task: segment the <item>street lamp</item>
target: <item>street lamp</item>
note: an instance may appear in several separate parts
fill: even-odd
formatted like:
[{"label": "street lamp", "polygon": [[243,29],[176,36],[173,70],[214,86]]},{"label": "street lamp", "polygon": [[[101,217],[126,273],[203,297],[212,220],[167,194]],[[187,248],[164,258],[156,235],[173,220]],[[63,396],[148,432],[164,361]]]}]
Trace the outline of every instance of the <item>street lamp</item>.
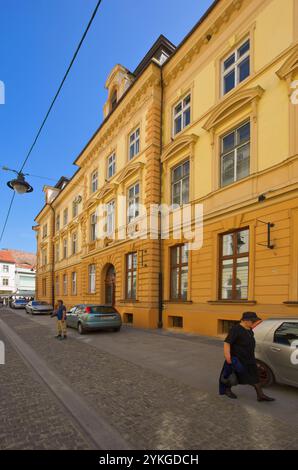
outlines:
[{"label": "street lamp", "polygon": [[19,194],[23,194],[28,193],[33,191],[33,187],[25,180],[25,174],[12,169],[10,169],[6,167],[2,167],[3,170],[8,171],[14,172],[17,176],[16,178],[7,182],[8,187],[13,190],[17,193]]}]

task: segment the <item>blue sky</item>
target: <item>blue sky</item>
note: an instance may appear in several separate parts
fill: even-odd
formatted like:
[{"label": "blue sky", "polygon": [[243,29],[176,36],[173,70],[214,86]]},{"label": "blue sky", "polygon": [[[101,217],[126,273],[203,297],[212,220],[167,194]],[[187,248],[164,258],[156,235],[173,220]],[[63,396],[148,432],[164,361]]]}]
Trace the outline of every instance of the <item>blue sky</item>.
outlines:
[{"label": "blue sky", "polygon": [[[133,70],[160,34],[164,35],[176,45],[180,42],[211,4],[213,0],[125,0],[103,0],[100,8],[74,65],[36,146],[24,170],[29,173],[58,180],[61,175],[71,176],[77,168],[72,163],[102,121],[102,109],[106,98],[105,81],[114,64],[119,63]],[[6,105],[0,105],[0,164],[19,169],[32,142],[98,0],[0,0],[0,79],[6,84]],[[16,195],[12,212],[0,248],[6,247],[35,251],[36,247],[34,233],[31,229],[36,215],[44,204],[43,184],[56,184],[50,180],[28,177],[29,182],[34,186],[34,192],[23,196]],[[0,170],[0,234],[12,192],[5,184],[13,175]]]}]

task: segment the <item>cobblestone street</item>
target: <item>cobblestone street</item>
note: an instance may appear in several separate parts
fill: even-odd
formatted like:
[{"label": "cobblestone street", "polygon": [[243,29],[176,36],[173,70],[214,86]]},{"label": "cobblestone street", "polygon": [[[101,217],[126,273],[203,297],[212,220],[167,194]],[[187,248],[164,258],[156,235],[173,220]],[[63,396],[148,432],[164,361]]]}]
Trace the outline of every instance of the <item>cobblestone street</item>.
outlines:
[{"label": "cobblestone street", "polygon": [[[221,344],[218,340],[191,336],[142,331],[124,327],[120,333],[97,333],[80,337],[77,332],[70,330],[68,340],[60,342],[54,339],[55,321],[47,317],[33,317],[7,309],[0,309],[0,339],[4,341],[6,352],[6,365],[1,365],[0,386],[1,437],[0,449],[42,449],[51,448],[84,449],[100,447],[100,433],[93,439],[92,432],[79,416],[79,408],[72,414],[72,403],[65,398],[68,389],[87,411],[91,410],[101,429],[105,429],[103,449],[110,440],[112,449],[123,440],[123,447],[138,449],[298,449],[297,398],[297,390],[286,387],[277,386],[271,391],[278,400],[272,404],[256,402],[253,391],[247,387],[239,388],[239,400],[233,401],[218,396],[216,383],[222,358]],[[30,357],[24,345],[28,345],[33,352]],[[57,382],[65,384],[60,394]],[[41,362],[35,361],[35,355]]]}]

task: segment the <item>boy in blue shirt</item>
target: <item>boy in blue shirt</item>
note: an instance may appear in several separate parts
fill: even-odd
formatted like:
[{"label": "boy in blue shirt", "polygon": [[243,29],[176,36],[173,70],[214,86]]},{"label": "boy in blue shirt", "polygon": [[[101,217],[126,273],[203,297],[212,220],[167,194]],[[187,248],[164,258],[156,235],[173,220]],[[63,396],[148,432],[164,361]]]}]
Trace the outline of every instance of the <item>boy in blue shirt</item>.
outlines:
[{"label": "boy in blue shirt", "polygon": [[66,308],[62,300],[58,300],[58,307],[56,311],[57,321],[57,330],[58,334],[56,337],[59,339],[66,339],[67,337],[66,315]]}]

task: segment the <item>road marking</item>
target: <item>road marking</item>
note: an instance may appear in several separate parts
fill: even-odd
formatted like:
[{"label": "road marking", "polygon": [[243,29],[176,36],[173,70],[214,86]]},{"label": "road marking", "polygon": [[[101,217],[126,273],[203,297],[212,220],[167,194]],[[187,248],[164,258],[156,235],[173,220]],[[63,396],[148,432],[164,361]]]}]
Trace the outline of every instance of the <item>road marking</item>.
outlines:
[{"label": "road marking", "polygon": [[18,352],[30,365],[67,409],[93,442],[96,449],[113,450],[127,450],[132,449],[128,444],[112,426],[104,419],[97,414],[85,401],[80,395],[73,391],[71,387],[66,383],[54,372],[48,366],[44,360],[39,357],[32,347],[27,344],[17,333],[2,320],[0,318],[0,328]]}]

